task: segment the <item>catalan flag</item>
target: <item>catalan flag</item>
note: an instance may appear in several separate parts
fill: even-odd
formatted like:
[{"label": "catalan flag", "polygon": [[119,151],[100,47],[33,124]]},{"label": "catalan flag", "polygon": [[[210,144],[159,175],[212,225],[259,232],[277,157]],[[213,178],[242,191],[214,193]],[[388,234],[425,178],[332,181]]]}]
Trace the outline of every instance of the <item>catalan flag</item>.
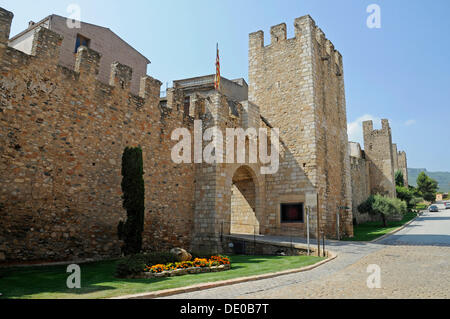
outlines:
[{"label": "catalan flag", "polygon": [[216,68],[215,85],[215,89],[218,90],[220,89],[220,62],[219,53],[218,42],[217,45],[217,51],[216,64]]}]

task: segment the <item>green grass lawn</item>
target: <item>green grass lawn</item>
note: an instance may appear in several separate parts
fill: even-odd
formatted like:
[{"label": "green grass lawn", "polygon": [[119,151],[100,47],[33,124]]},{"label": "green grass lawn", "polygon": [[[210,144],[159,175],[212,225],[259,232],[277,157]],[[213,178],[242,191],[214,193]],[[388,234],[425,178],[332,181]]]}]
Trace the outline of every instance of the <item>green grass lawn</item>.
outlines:
[{"label": "green grass lawn", "polygon": [[66,280],[70,274],[66,272],[66,266],[0,269],[0,288],[1,298],[53,299],[58,298],[105,298],[187,286],[200,283],[210,282],[274,272],[303,267],[319,262],[324,258],[313,256],[231,256],[232,270],[221,272],[197,274],[174,277],[147,279],[120,279],[113,276],[118,261],[107,261],[85,264],[81,264],[81,289],[66,289]]},{"label": "green grass lawn", "polygon": [[369,241],[373,240],[390,232],[400,227],[411,220],[415,218],[418,214],[412,212],[408,212],[401,221],[392,221],[388,222],[388,227],[383,227],[381,221],[373,222],[368,222],[364,223],[354,226],[354,238],[348,238],[342,239],[348,241]]},{"label": "green grass lawn", "polygon": [[418,205],[417,203],[414,209],[417,210],[426,210],[428,206],[427,204],[423,203],[419,203]]}]

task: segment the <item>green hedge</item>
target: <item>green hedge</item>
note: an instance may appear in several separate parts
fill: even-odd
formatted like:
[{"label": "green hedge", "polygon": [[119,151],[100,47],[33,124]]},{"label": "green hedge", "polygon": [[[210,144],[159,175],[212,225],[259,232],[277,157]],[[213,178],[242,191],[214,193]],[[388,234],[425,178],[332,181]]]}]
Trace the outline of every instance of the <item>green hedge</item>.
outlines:
[{"label": "green hedge", "polygon": [[361,213],[367,213],[373,215],[381,216],[383,224],[383,226],[387,226],[387,221],[389,217],[398,216],[404,216],[408,211],[406,202],[401,200],[397,198],[392,198],[379,195],[370,195],[369,198],[358,206],[358,211]]},{"label": "green hedge", "polygon": [[141,273],[144,269],[145,266],[150,266],[158,264],[164,264],[176,262],[176,256],[170,253],[162,252],[152,252],[154,253],[137,254],[128,256],[121,259],[118,263],[116,267],[116,276],[120,278]]}]

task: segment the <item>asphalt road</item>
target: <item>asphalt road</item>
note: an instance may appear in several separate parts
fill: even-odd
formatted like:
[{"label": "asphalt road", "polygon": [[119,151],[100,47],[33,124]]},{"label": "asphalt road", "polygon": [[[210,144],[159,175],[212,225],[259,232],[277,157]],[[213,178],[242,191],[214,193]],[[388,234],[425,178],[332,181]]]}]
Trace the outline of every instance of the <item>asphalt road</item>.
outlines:
[{"label": "asphalt road", "polygon": [[412,223],[400,231],[377,243],[391,245],[391,244],[398,245],[411,245],[420,246],[424,245],[429,246],[450,246],[450,209],[446,210],[443,201],[437,204],[440,210],[439,212],[425,212]]}]

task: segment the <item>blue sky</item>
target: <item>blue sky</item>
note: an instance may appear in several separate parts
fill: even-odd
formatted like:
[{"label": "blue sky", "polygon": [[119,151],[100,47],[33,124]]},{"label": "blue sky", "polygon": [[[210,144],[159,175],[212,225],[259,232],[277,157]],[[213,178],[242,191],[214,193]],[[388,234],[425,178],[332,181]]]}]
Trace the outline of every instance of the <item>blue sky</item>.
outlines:
[{"label": "blue sky", "polygon": [[[450,43],[449,39],[450,27],[450,0],[421,1],[387,0],[382,1],[346,0],[288,0],[284,1],[246,0],[198,1],[194,0],[164,1],[48,1],[2,0],[1,6],[15,13],[11,35],[15,35],[26,27],[30,20],[37,21],[52,13],[68,16],[67,8],[69,4],[76,3],[81,7],[81,20],[110,28],[152,61],[147,73],[170,85],[172,80],[215,73],[215,44],[219,42],[221,57],[222,76],[232,79],[241,77],[248,78],[248,33],[263,29],[268,44],[270,26],[283,22],[288,25],[288,37],[293,37],[293,22],[295,18],[309,13],[343,56],[350,140],[361,141],[361,120],[374,119],[375,129],[380,127],[379,119],[386,118],[390,120],[394,143],[407,152],[409,167],[424,168],[434,171],[450,171]],[[366,9],[369,4],[378,4],[381,9],[381,29],[369,29],[366,25],[367,14]]]}]

